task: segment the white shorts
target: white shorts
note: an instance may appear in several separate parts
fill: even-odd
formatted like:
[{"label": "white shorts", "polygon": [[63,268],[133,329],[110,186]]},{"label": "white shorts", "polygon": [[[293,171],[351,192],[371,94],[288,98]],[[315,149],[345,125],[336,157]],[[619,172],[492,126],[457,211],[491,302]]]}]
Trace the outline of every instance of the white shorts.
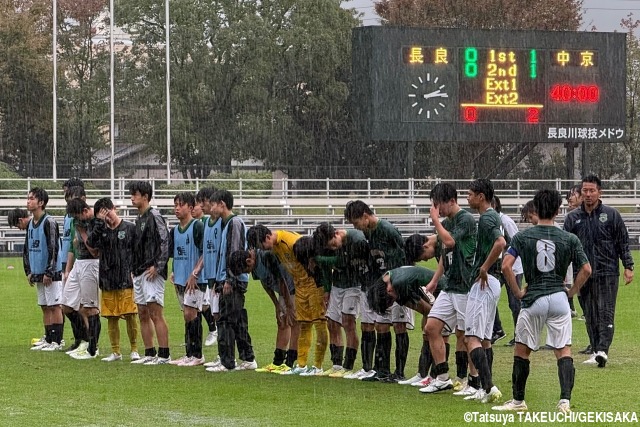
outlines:
[{"label": "white shorts", "polygon": [[344,289],[342,288],[332,287],[330,294],[328,306],[326,313],[326,317],[338,323],[342,324],[342,314],[352,315],[353,316],[358,317],[360,313],[360,300],[363,294],[359,287],[348,288]]},{"label": "white shorts", "polygon": [[430,318],[435,318],[440,320],[445,324],[444,329],[448,332],[453,333],[457,330],[464,331],[466,310],[467,304],[468,294],[447,293],[446,291],[441,291],[434,304],[428,316]]},{"label": "white shorts", "polygon": [[390,309],[383,315],[378,315],[376,319],[376,323],[383,324],[405,323],[407,329],[412,330],[414,329],[414,312],[409,308],[398,304],[394,302]]},{"label": "white shorts", "polygon": [[184,286],[174,285],[175,289],[177,298],[180,304],[181,309],[184,310],[184,306],[190,307],[202,312],[203,301],[205,292],[204,292],[197,288],[193,292],[189,293],[185,292],[186,288]]},{"label": "white shorts", "polygon": [[366,292],[360,290],[361,295],[360,302],[361,323],[370,324],[374,324],[378,316],[374,310],[370,309],[366,296]]},{"label": "white shorts", "polygon": [[99,259],[84,259],[82,260],[76,260],[66,280],[62,295],[62,304],[72,308],[77,311],[80,307],[99,308],[100,306],[98,281],[99,281]]},{"label": "white shorts", "polygon": [[571,345],[572,329],[571,313],[567,297],[565,292],[558,292],[553,294],[541,297],[536,300],[531,307],[522,308],[516,324],[515,333],[515,339],[516,343],[520,343],[535,351],[538,349],[540,337],[545,323],[548,330],[546,344],[556,349],[560,349]]},{"label": "white shorts", "polygon": [[206,290],[203,294],[203,298],[202,305],[206,307],[206,306],[210,306],[211,302],[211,295],[213,292],[213,290],[209,287],[207,286]]},{"label": "white shorts", "polygon": [[210,289],[211,293],[210,300],[210,309],[213,314],[219,314],[220,311],[219,306],[219,294],[217,293],[212,289]]},{"label": "white shorts", "polygon": [[151,281],[146,278],[144,273],[141,275],[135,276],[133,280],[134,296],[134,302],[139,305],[145,305],[149,303],[156,303],[161,306],[164,306],[165,279],[161,275],[157,275],[155,279]]},{"label": "white shorts", "polygon": [[472,286],[468,295],[465,318],[465,336],[477,337],[481,340],[489,340],[492,338],[496,309],[500,296],[501,288],[498,279],[491,275],[488,275],[488,282],[486,287],[482,289],[479,281],[475,282]]},{"label": "white shorts", "polygon": [[55,306],[60,305],[62,297],[62,281],[54,281],[48,286],[46,286],[42,283],[36,283],[38,305],[43,306]]}]

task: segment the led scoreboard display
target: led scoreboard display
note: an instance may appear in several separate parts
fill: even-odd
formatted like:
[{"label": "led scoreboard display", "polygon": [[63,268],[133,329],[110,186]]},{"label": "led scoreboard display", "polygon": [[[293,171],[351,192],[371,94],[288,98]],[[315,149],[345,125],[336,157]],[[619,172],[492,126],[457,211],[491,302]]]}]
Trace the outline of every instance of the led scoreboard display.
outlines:
[{"label": "led scoreboard display", "polygon": [[626,35],[617,33],[437,29],[426,29],[377,26],[353,29],[353,90],[354,114],[362,135],[367,139],[385,141],[555,142],[625,142],[626,74]]}]

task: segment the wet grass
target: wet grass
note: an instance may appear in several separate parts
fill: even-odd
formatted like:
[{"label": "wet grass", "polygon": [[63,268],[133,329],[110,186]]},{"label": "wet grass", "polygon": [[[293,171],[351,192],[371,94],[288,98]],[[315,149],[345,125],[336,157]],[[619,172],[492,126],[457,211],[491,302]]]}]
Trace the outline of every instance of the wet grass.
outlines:
[{"label": "wet grass", "polygon": [[[29,352],[30,339],[41,334],[41,312],[35,304],[35,289],[27,286],[19,259],[0,259],[0,297],[4,304],[0,312],[0,348],[2,364],[0,379],[0,425],[13,426],[49,425],[54,426],[328,426],[462,425],[465,411],[489,411],[489,406],[461,401],[447,393],[425,396],[412,387],[324,378],[286,377],[252,372],[208,373],[201,368],[186,368],[171,366],[138,366],[123,362],[105,363],[98,360],[76,361],[61,353]],[[640,411],[640,393],[635,385],[640,363],[637,358],[640,336],[637,326],[637,302],[640,298],[637,279],[632,285],[620,288],[616,326],[616,335],[609,365],[603,370],[583,365],[586,356],[576,355],[576,383],[572,403],[575,411]],[[533,355],[526,400],[531,411],[553,411],[558,400],[559,390],[555,360],[551,352],[541,351]],[[272,361],[275,326],[272,305],[257,283],[250,287],[247,297],[250,329],[259,365]],[[184,327],[173,291],[167,291],[166,316],[169,324],[172,357],[180,357],[184,349],[180,345]],[[495,348],[494,380],[508,399],[510,394],[512,350],[501,342]],[[421,338],[418,329],[411,332],[411,350],[406,374],[414,375]],[[582,349],[587,344],[584,323],[576,320],[574,324],[574,349]],[[104,356],[110,352],[105,321],[100,346]],[[121,337],[125,356],[129,351],[123,322]],[[215,347],[206,347],[205,354],[210,361],[217,354]],[[509,319],[505,297],[500,304],[503,319]],[[510,322],[504,321],[507,334],[513,333]],[[70,327],[66,329],[67,342],[71,339]],[[327,355],[325,369],[331,365]]]}]

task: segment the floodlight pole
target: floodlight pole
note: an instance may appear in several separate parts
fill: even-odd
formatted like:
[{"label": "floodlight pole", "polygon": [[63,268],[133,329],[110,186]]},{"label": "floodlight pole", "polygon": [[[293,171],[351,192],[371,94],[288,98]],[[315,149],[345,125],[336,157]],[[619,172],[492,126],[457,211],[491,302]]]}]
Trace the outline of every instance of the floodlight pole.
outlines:
[{"label": "floodlight pole", "polygon": [[171,130],[170,107],[170,33],[169,0],[165,0],[165,28],[166,44],[165,49],[166,71],[166,131],[167,165],[167,184],[171,184],[171,135],[170,130]]},{"label": "floodlight pole", "polygon": [[57,0],[53,0],[53,32],[52,48],[53,64],[53,80],[52,84],[53,86],[52,90],[53,104],[53,138],[52,161],[52,175],[53,181],[57,181]]},{"label": "floodlight pole", "polygon": [[110,47],[110,143],[111,147],[110,168],[110,187],[112,200],[114,199],[115,187],[115,173],[114,168],[115,146],[114,142],[115,114],[114,112],[115,108],[114,73],[114,18],[115,20],[114,11],[114,0],[110,0],[110,27],[109,31],[110,35],[109,39]]}]

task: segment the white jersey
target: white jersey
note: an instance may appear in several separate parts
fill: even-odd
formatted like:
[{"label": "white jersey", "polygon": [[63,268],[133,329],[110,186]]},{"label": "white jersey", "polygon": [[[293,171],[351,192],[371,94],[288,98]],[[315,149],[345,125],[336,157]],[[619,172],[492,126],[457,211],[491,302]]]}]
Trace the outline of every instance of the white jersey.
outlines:
[{"label": "white jersey", "polygon": [[[517,226],[511,217],[500,212],[499,213],[502,225],[503,230],[503,234],[506,233],[512,239],[519,231]],[[523,274],[523,270],[522,263],[520,257],[517,257],[512,268],[514,275]]]}]

